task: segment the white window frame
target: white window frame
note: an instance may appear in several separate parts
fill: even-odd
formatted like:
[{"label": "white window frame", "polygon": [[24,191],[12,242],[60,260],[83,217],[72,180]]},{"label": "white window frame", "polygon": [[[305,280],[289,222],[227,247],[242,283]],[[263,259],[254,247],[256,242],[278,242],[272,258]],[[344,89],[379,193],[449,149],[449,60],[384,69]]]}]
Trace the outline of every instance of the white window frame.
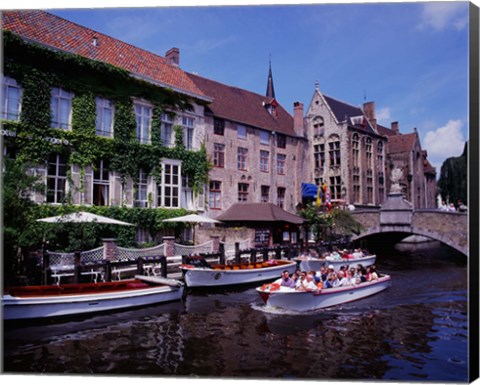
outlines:
[{"label": "white window frame", "polygon": [[[105,199],[105,206],[110,206],[110,173],[106,164],[107,162],[102,159],[95,165],[99,168],[93,171],[93,177],[92,196],[93,194],[92,200],[92,204],[99,206],[94,203],[95,199],[95,185],[100,186],[102,190],[102,194],[106,195],[104,199]],[[106,180],[103,176],[106,170],[107,174]],[[95,178],[96,173],[101,178]]]},{"label": "white window frame", "polygon": [[[19,84],[12,78],[2,76],[2,91],[1,118],[7,120],[15,121],[19,121],[20,119],[23,91]],[[18,93],[18,101],[14,97],[13,90],[16,90]],[[12,104],[16,105],[11,111]]]},{"label": "white window frame", "polygon": [[141,168],[139,171],[138,181],[136,183],[134,197],[134,207],[148,207],[148,180],[149,178],[147,173]]},{"label": "white window frame", "polygon": [[153,111],[153,107],[151,104],[141,101],[137,100],[133,102],[134,106],[134,109],[136,121],[136,137],[140,144],[150,144],[150,138],[152,119]]},{"label": "white window frame", "polygon": [[182,116],[183,137],[183,141],[186,149],[188,150],[192,150],[193,148],[193,142],[195,126],[195,120],[193,117],[187,116]]},{"label": "white window frame", "polygon": [[[67,130],[71,130],[72,110],[72,102],[74,94],[57,87],[53,87],[51,91],[51,101],[50,105],[51,113],[51,128],[57,128]],[[65,121],[63,113],[66,108],[67,110],[68,116]]]},{"label": "white window frame", "polygon": [[[114,105],[112,101],[108,99],[101,97],[96,97],[96,135],[99,136],[111,138],[113,137],[114,118],[115,112]],[[105,116],[109,116],[109,122],[105,122]]]},{"label": "white window frame", "polygon": [[163,145],[167,147],[173,147],[175,144],[173,138],[173,123],[174,123],[173,119],[170,114],[166,113],[162,113],[161,117],[160,138],[162,142]]},{"label": "white window frame", "polygon": [[[68,163],[65,159],[65,163],[61,162],[62,154],[52,154],[55,158],[54,162],[51,162],[49,158],[46,164],[46,175],[45,196],[45,200],[47,203],[58,204],[62,203],[67,194],[67,181],[68,167]],[[54,184],[53,190],[49,188],[49,180],[53,180]],[[49,191],[52,190],[53,192],[53,200],[49,200]],[[50,165],[54,165],[55,169],[54,173],[50,173]],[[63,166],[65,170],[65,174],[61,173],[60,170],[61,166]],[[63,189],[61,186],[63,183]],[[59,193],[63,192],[63,194]]]},{"label": "white window frame", "polygon": [[[162,165],[161,179],[161,183],[157,185],[157,207],[174,208],[181,208],[182,177],[182,163],[180,160],[170,159],[163,159],[161,163]],[[168,175],[167,171],[169,167],[177,167],[177,173],[176,184],[174,181],[173,174],[171,174],[172,177],[168,178],[169,173]],[[170,188],[170,192],[175,189],[177,190],[177,195],[175,196],[171,193],[168,197],[166,193]],[[167,198],[171,199],[170,200],[170,204],[166,205]],[[172,204],[174,199],[176,199],[177,205]]]}]

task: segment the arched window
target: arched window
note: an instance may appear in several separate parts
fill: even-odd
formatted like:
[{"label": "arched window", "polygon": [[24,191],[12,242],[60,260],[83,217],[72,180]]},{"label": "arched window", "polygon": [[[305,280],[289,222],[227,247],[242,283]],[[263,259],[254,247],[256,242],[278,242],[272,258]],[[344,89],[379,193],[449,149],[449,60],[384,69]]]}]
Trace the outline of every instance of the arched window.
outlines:
[{"label": "arched window", "polygon": [[367,163],[367,169],[372,169],[373,167],[373,160],[372,143],[372,139],[369,137],[367,137],[365,143],[365,147]]},{"label": "arched window", "polygon": [[323,135],[324,131],[324,118],[321,116],[316,116],[313,120],[313,127],[314,135],[317,136]]}]

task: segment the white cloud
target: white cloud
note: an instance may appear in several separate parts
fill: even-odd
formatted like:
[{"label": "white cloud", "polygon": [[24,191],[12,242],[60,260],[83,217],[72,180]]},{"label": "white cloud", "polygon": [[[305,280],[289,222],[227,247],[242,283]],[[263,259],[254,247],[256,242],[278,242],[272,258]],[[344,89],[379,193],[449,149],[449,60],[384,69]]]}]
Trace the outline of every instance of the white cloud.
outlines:
[{"label": "white cloud", "polygon": [[447,158],[460,156],[464,150],[465,140],[462,130],[463,123],[459,120],[449,120],[445,126],[437,128],[436,130],[428,131],[425,136],[423,142],[423,147],[428,151],[428,159],[437,170],[437,176],[440,171],[441,165]]},{"label": "white cloud", "polygon": [[421,20],[417,27],[422,30],[431,28],[436,31],[440,31],[449,28],[453,28],[459,30],[464,29],[468,24],[468,2],[429,2],[423,4],[422,9]]},{"label": "white cloud", "polygon": [[377,121],[382,122],[389,121],[391,117],[391,110],[389,107],[385,107],[376,111],[376,117]]}]

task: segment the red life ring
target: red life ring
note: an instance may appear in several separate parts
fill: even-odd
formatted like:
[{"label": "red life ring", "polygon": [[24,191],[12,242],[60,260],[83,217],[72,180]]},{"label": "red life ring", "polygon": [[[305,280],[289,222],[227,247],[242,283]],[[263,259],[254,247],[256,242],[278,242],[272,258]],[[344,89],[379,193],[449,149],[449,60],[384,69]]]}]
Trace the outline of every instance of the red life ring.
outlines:
[{"label": "red life ring", "polygon": [[261,290],[264,291],[271,291],[269,292],[275,291],[280,289],[280,284],[276,283],[269,283],[271,284],[266,284],[262,285]]}]

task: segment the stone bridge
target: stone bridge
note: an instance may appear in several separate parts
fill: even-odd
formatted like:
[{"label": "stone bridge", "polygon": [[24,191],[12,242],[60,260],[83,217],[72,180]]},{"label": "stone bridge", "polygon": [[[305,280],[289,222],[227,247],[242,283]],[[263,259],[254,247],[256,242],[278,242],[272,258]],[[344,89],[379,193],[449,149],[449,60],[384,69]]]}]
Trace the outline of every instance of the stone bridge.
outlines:
[{"label": "stone bridge", "polygon": [[357,210],[352,212],[356,220],[363,225],[363,229],[361,233],[352,237],[352,242],[366,237],[378,235],[388,235],[394,245],[410,235],[418,235],[439,241],[468,256],[469,254],[468,231],[468,217],[467,213],[448,212],[432,209],[418,209],[414,210],[409,202],[404,199],[401,194],[389,194],[387,200],[380,210]]}]

